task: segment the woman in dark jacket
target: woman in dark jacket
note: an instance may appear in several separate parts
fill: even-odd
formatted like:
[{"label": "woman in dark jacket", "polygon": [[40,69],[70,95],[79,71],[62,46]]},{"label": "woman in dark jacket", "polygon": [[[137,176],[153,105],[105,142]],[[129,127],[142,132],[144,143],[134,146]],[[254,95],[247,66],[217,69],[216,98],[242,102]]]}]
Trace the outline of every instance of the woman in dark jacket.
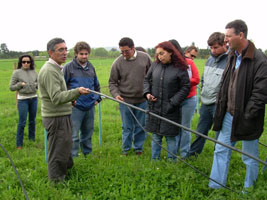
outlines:
[{"label": "woman in dark jacket", "polygon": [[[144,85],[144,97],[146,97],[149,103],[149,111],[173,121],[179,123],[181,122],[181,110],[180,106],[182,102],[187,96],[190,90],[190,82],[187,70],[187,64],[184,58],[170,42],[162,42],[156,46],[156,61],[151,66],[145,78]],[[167,143],[167,148],[170,153],[168,153],[168,159],[172,159],[175,160],[176,156],[176,137],[180,132],[180,128],[165,121],[149,115],[146,124],[146,130],[153,133],[152,150],[152,159],[160,159],[162,138],[165,136]]]}]

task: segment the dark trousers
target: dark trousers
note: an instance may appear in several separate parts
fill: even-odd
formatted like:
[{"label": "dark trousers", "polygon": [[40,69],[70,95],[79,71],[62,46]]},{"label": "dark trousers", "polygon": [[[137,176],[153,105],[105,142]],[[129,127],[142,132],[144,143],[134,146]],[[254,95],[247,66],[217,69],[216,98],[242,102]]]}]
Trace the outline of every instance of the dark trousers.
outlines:
[{"label": "dark trousers", "polygon": [[43,117],[43,124],[47,132],[47,136],[49,145],[48,152],[48,176],[50,180],[55,181],[62,181],[66,177],[67,169],[72,168],[73,162],[71,153],[72,149],[72,123],[69,114],[68,116],[52,117]]},{"label": "dark trousers", "polygon": [[[216,105],[214,104],[208,105],[202,104],[200,110],[200,115],[197,127],[197,132],[201,133],[207,136],[213,124],[213,118],[215,113]],[[198,135],[197,136],[193,143],[192,143],[188,154],[191,155],[200,154],[202,151],[204,147],[206,139]]]}]

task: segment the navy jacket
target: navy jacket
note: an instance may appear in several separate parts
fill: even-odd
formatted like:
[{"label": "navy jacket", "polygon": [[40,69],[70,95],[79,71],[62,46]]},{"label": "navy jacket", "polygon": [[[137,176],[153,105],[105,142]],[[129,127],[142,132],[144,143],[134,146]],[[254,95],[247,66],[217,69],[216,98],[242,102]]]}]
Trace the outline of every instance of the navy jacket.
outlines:
[{"label": "navy jacket", "polygon": [[[95,70],[92,64],[88,61],[86,67],[84,68],[80,65],[76,59],[75,57],[71,62],[67,63],[63,68],[64,76],[68,89],[72,89],[80,87],[83,87],[88,88],[95,91],[100,92],[100,87]],[[102,98],[98,95],[91,93],[87,95],[82,95],[77,99],[75,107],[76,107],[81,110],[86,111],[93,107],[96,101],[100,102]]]}]

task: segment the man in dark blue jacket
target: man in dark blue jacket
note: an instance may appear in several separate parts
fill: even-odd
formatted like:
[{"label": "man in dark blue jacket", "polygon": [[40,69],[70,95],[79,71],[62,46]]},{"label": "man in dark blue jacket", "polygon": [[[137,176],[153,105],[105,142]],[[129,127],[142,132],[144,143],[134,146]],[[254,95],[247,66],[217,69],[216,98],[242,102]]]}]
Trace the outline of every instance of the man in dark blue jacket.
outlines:
[{"label": "man in dark blue jacket", "polygon": [[[80,144],[82,152],[85,156],[92,152],[92,144],[91,140],[94,129],[94,107],[101,99],[98,95],[91,93],[86,96],[80,96],[74,104],[72,111],[71,117],[73,125],[72,132],[72,138],[73,142],[72,147],[72,156],[77,158]],[[70,62],[66,64],[63,70],[66,83],[68,89],[72,89],[82,87],[88,88],[95,91],[100,92],[100,87],[95,70],[92,64],[88,61],[88,57],[91,49],[89,45],[85,42],[78,42],[74,48],[75,58]],[[80,139],[79,136],[79,130],[80,132]]]}]

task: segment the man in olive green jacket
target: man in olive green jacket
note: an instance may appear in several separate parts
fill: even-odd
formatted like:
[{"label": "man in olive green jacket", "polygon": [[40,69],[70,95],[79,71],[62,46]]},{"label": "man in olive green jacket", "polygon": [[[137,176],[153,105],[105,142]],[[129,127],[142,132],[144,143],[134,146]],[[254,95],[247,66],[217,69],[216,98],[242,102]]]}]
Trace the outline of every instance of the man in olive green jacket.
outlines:
[{"label": "man in olive green jacket", "polygon": [[43,119],[43,124],[46,130],[49,144],[48,157],[48,175],[50,180],[54,182],[64,181],[68,168],[72,168],[73,162],[71,153],[72,147],[72,126],[70,117],[72,110],[72,106],[71,102],[78,98],[82,94],[89,94],[89,89],[81,87],[71,90],[67,90],[66,84],[64,78],[61,64],[65,62],[67,57],[67,48],[64,40],[60,38],[54,38],[47,43],[47,50],[50,58],[43,66],[40,71],[38,82],[39,94],[42,101],[41,111]]}]

